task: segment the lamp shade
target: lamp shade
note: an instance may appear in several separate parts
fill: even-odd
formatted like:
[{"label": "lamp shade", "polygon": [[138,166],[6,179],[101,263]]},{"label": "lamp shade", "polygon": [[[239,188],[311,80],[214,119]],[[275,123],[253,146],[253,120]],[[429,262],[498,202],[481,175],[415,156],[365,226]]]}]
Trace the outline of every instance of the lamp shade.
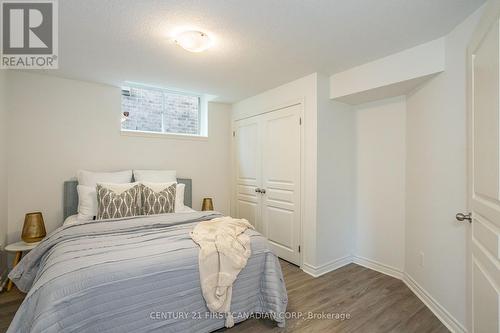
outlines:
[{"label": "lamp shade", "polygon": [[204,198],[203,200],[202,207],[202,211],[210,211],[214,210],[213,203],[213,202],[212,198]]},{"label": "lamp shade", "polygon": [[28,243],[32,243],[37,242],[43,239],[46,235],[46,231],[45,229],[43,217],[41,212],[35,212],[31,213],[25,214],[25,218],[21,237],[24,242]]}]

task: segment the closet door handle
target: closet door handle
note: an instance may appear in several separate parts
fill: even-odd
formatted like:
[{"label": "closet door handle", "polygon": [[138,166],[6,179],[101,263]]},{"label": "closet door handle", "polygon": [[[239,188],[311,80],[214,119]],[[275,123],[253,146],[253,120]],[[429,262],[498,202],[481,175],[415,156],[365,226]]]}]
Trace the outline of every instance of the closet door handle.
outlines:
[{"label": "closet door handle", "polygon": [[261,189],[260,192],[260,193],[265,194],[266,192],[266,190],[265,189]]},{"label": "closet door handle", "polygon": [[256,188],[255,191],[257,193],[262,193],[260,188]]}]

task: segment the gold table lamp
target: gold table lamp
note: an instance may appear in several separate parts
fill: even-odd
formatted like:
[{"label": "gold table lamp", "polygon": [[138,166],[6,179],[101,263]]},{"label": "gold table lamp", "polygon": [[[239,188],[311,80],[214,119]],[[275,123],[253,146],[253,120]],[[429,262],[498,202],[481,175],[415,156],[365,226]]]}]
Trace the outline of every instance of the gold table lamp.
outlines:
[{"label": "gold table lamp", "polygon": [[45,229],[43,217],[41,212],[32,212],[34,213],[29,213],[25,215],[24,225],[23,226],[21,238],[24,242],[29,243],[34,243],[42,240],[46,235],[46,231]]},{"label": "gold table lamp", "polygon": [[214,209],[213,202],[212,198],[204,198],[203,200],[202,207],[202,211],[213,211]]}]

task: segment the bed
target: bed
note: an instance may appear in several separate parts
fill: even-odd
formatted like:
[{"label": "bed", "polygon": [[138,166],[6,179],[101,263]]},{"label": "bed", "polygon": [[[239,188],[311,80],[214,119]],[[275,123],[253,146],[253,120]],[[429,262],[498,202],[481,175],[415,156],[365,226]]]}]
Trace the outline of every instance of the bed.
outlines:
[{"label": "bed", "polygon": [[[203,298],[199,280],[198,259],[198,247],[191,239],[189,233],[198,222],[222,216],[216,212],[193,212],[189,212],[65,224],[50,234],[16,266],[10,275],[20,290],[27,292],[27,296],[13,319],[8,332],[143,332],[147,331],[176,332],[210,332],[224,327],[225,319],[223,315],[209,312]],[[231,310],[236,323],[243,321],[253,314],[276,321],[279,326],[284,326],[287,301],[287,293],[278,259],[271,251],[266,239],[256,231],[246,230],[251,239],[252,255],[234,283]],[[65,218],[74,215],[77,205],[76,182],[65,182],[64,211]],[[191,206],[191,180],[180,180],[186,184],[185,204]]]}]

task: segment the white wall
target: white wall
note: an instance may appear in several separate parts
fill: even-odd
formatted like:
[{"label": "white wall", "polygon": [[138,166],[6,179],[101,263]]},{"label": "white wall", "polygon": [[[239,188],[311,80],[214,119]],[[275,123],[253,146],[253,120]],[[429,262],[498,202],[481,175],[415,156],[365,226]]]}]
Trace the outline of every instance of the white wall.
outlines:
[{"label": "white wall", "polygon": [[356,213],[355,205],[356,175],[356,118],[351,106],[341,103],[329,100],[329,86],[327,77],[318,74],[318,129],[317,196],[317,270],[324,271],[340,266],[350,260],[353,248],[353,232]]},{"label": "white wall", "polygon": [[[328,104],[324,100],[324,83],[321,75],[315,74],[273,89],[234,105],[233,117],[237,119],[281,105],[288,101],[305,96],[306,114],[314,120],[314,127],[306,121],[309,148],[317,146],[317,154],[307,149],[308,176],[304,181],[310,189],[305,195],[307,203],[317,201],[317,208],[306,207],[308,213],[303,223],[306,251],[303,263],[318,272],[332,260],[339,259],[352,248],[355,260],[363,258],[363,263],[404,278],[452,328],[466,325],[466,226],[457,223],[454,218],[455,214],[466,210],[466,172],[465,65],[466,45],[481,13],[480,9],[431,47],[435,65],[431,72],[442,71],[443,59],[447,70],[423,83],[406,97],[387,99],[356,107],[354,124],[348,107],[339,103]],[[342,202],[347,207],[355,201],[354,225],[349,230],[349,221],[354,215],[341,213],[339,220],[335,214]],[[351,181],[355,184],[355,200],[350,200],[350,194],[338,197]],[[353,88],[367,83],[366,76],[351,84]],[[342,94],[335,87],[329,87],[337,94]],[[354,176],[349,173],[350,166],[355,172]],[[385,74],[382,69],[378,76],[382,78]],[[316,162],[318,168],[316,174],[313,167]],[[312,193],[311,189],[317,189],[317,194]]]},{"label": "white wall", "polygon": [[330,77],[330,98],[336,98],[359,93],[415,79],[415,78],[424,77],[444,71],[445,67],[444,50],[444,38],[440,38],[388,56],[335,74]]},{"label": "white wall", "polygon": [[9,102],[8,196],[9,212],[8,237],[11,242],[19,238],[25,212],[39,210],[43,212],[49,232],[62,223],[62,182],[75,177],[77,169],[85,169],[102,171],[128,169],[175,169],[180,177],[193,178],[193,206],[199,210],[203,196],[213,197],[216,210],[229,214],[230,188],[229,178],[230,106],[225,104],[209,104],[209,141],[196,141],[181,139],[121,136],[120,131],[120,88],[35,74],[12,72],[9,76]]},{"label": "white wall", "polygon": [[[6,78],[7,74],[5,70],[0,70],[0,251],[6,245],[7,223],[7,148],[7,122],[6,95],[5,91],[6,87]],[[6,267],[5,256],[2,251],[0,254],[0,282],[2,277],[1,275]]]},{"label": "white wall", "polygon": [[307,162],[303,164],[302,194],[304,200],[302,209],[303,211],[303,231],[302,235],[303,263],[316,266],[316,201],[317,189],[316,185],[317,159],[317,74],[315,73],[296,80],[233,104],[233,121],[265,112],[297,102],[299,100],[304,103],[303,134],[304,135],[303,142],[303,160]]},{"label": "white wall", "polygon": [[304,140],[302,150],[303,155],[302,204],[303,215],[302,232],[302,244],[303,254],[302,269],[313,275],[318,275],[349,262],[352,250],[355,209],[355,115],[350,110],[350,106],[329,100],[329,77],[315,73],[241,101],[233,105],[233,121],[275,109],[301,100],[304,104],[303,133]]},{"label": "white wall", "polygon": [[[466,226],[456,222],[454,217],[456,213],[466,211],[466,74],[466,46],[480,16],[480,10],[454,29],[446,38],[446,71],[435,78],[407,97],[407,166],[406,170],[407,182],[406,227],[406,272],[464,327],[466,319]],[[422,267],[419,258],[421,252],[426,256]]]},{"label": "white wall", "polygon": [[356,174],[357,182],[357,217],[355,231],[355,260],[363,260],[381,265],[397,276],[404,270],[405,236],[405,176],[406,108],[405,97],[397,97],[361,105],[356,108],[357,144],[357,170]]}]

